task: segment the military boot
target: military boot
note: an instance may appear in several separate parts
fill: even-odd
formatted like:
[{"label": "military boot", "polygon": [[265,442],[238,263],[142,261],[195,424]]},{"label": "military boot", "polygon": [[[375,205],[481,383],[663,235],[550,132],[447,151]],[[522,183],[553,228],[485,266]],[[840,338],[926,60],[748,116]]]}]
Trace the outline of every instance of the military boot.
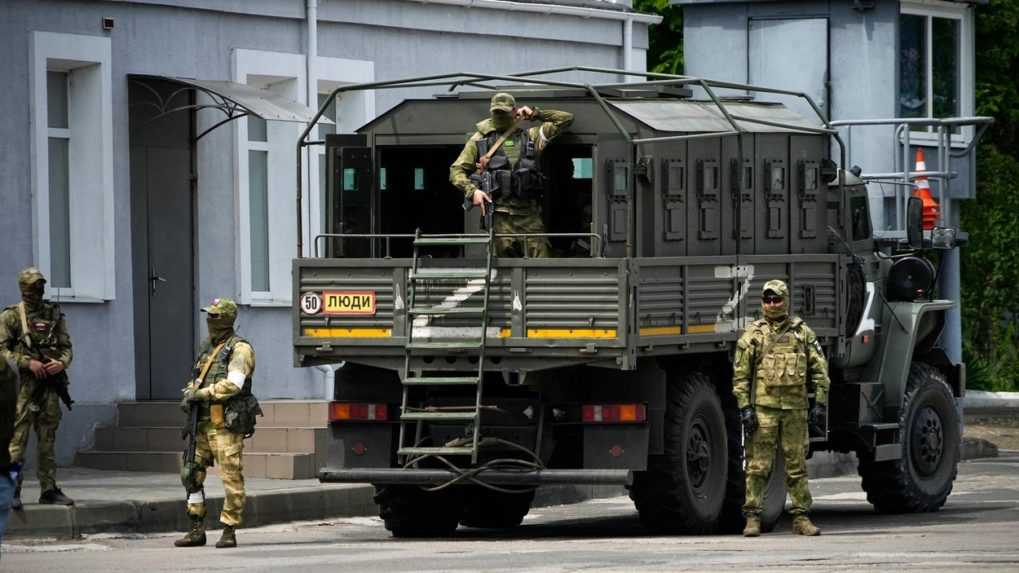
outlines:
[{"label": "military boot", "polygon": [[743,531],[743,537],[758,537],[761,533],[761,522],[759,516],[747,516],[746,525]]},{"label": "military boot", "polygon": [[41,504],[49,504],[70,506],[74,505],[74,501],[63,493],[59,488],[55,487],[44,492],[40,495],[39,502]]},{"label": "military boot", "polygon": [[220,539],[215,546],[217,548],[233,548],[237,546],[235,532],[235,528],[229,525],[225,525]]},{"label": "military boot", "polygon": [[821,534],[821,530],[813,524],[807,515],[798,515],[793,519],[792,529],[794,533],[806,536],[817,536]]},{"label": "military boot", "polygon": [[204,518],[200,518],[195,516],[190,516],[191,520],[191,528],[183,537],[175,541],[174,544],[177,547],[189,547],[204,546],[207,542],[205,531]]},{"label": "military boot", "polygon": [[19,479],[15,488],[13,498],[11,504],[11,510],[19,511],[23,509],[23,504],[21,498],[21,492],[22,484],[20,479]]}]

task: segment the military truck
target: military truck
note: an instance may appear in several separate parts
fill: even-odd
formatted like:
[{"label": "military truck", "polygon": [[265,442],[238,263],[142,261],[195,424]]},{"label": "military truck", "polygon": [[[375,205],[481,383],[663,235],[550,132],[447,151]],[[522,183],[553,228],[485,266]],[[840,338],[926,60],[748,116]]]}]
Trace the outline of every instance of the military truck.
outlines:
[{"label": "military truck", "polygon": [[[463,526],[505,528],[521,524],[539,486],[547,484],[614,484],[627,486],[644,525],[655,531],[705,533],[738,529],[744,494],[743,436],[731,388],[734,345],[744,326],[760,316],[761,285],[771,278],[788,282],[792,309],[816,331],[830,363],[831,387],[827,431],[810,437],[811,451],[855,452],[869,501],[881,512],[937,511],[951,492],[959,456],[961,423],[958,402],[965,390],[965,365],[952,361],[938,340],[953,302],[936,297],[937,249],[952,247],[950,231],[922,232],[919,200],[909,200],[907,233],[879,239],[872,228],[866,184],[847,169],[843,141],[805,94],[666,74],[640,74],[640,82],[590,84],[549,79],[565,73],[627,74],[616,70],[570,68],[507,76],[456,74],[341,87],[332,96],[356,90],[451,88],[436,97],[405,100],[351,134],[328,135],[324,142],[309,141],[310,125],[296,147],[325,144],[327,230],[293,260],[293,349],[298,368],[339,363],[330,411],[331,440],[321,482],[372,482],[385,526],[396,536],[444,536]],[[487,109],[493,90],[512,92],[519,103],[572,112],[576,120],[541,156],[545,187],[541,202],[552,259],[494,257],[494,233],[448,181],[449,167]],[[769,483],[764,527],[774,526],[786,498],[780,464]],[[805,119],[782,104],[759,101],[761,94],[802,97],[818,115]],[[721,89],[760,96],[721,96]]]}]

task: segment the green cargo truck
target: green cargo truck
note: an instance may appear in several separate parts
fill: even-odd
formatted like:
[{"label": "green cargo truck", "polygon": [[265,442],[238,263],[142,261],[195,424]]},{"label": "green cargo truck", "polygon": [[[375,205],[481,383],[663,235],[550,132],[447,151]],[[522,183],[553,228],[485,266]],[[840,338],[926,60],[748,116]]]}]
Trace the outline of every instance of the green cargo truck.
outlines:
[{"label": "green cargo truck", "polygon": [[[646,82],[592,85],[547,79],[552,72],[621,73],[578,67],[512,76],[458,74],[342,87],[335,92],[440,86],[471,87],[424,99],[408,99],[353,133],[309,142],[310,126],[298,143],[298,161],[308,145],[326,145],[326,232],[299,248],[293,264],[293,347],[296,367],[344,363],[336,372],[335,401],[330,404],[331,440],[321,482],[372,482],[386,527],[396,536],[448,535],[459,526],[516,527],[528,511],[536,487],[545,484],[618,484],[627,486],[645,525],[657,531],[722,532],[739,526],[744,476],[742,435],[731,387],[733,347],[743,327],[760,316],[761,286],[769,279],[783,279],[790,287],[792,309],[817,332],[829,361],[832,380],[828,430],[811,438],[811,451],[856,452],[867,498],[882,511],[931,511],[944,504],[956,474],[961,425],[957,402],[965,390],[965,366],[951,361],[938,340],[952,301],[936,298],[936,249],[952,247],[950,231],[920,232],[920,204],[909,202],[908,234],[878,239],[872,230],[866,184],[844,168],[845,152],[837,132],[822,117],[804,118],[781,105],[715,95],[720,87],[788,95],[782,91],[676,76],[650,75]],[[478,120],[486,117],[491,89],[513,92],[519,102],[573,112],[573,126],[545,150],[541,166],[547,179],[541,207],[553,258],[501,258],[493,256],[493,235],[448,181],[448,170]],[[778,520],[786,495],[780,470],[771,479],[764,527]]]}]

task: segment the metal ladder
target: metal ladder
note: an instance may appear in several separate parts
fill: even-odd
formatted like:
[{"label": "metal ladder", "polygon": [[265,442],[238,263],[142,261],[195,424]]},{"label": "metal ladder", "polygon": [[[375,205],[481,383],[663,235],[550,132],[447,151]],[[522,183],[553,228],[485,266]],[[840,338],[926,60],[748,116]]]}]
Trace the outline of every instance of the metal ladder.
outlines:
[{"label": "metal ladder", "polygon": [[[472,464],[477,462],[482,404],[484,365],[486,350],[494,237],[494,230],[490,228],[487,235],[443,235],[423,236],[417,229],[413,245],[413,260],[408,279],[408,330],[405,356],[398,453],[406,462],[410,457],[432,455],[470,455]],[[432,281],[445,281],[458,279],[482,280],[482,306],[445,307],[441,306],[417,306],[417,286]],[[420,316],[480,316],[481,333],[479,338],[452,342],[415,341],[413,337],[414,329],[414,318]],[[420,264],[419,249],[423,247],[486,245],[486,262],[484,268],[422,268]],[[436,358],[443,356],[440,351],[476,352],[478,359],[476,375],[471,376],[426,376],[423,371],[415,376],[412,368],[413,358],[427,356],[428,351],[438,352]],[[445,407],[431,406],[426,403],[411,404],[411,390],[417,388],[424,389],[476,385],[475,406],[455,406]],[[420,446],[424,422],[458,422],[471,423],[473,429],[470,445],[441,446]],[[408,424],[414,423],[414,442],[407,446]]]}]

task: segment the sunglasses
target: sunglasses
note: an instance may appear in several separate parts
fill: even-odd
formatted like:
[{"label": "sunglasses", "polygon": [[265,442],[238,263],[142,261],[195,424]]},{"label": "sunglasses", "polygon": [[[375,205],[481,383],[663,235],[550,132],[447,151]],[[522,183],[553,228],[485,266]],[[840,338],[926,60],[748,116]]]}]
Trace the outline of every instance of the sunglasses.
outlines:
[{"label": "sunglasses", "polygon": [[783,302],[784,299],[782,297],[774,295],[765,295],[762,297],[762,301],[767,304],[775,304]]}]

